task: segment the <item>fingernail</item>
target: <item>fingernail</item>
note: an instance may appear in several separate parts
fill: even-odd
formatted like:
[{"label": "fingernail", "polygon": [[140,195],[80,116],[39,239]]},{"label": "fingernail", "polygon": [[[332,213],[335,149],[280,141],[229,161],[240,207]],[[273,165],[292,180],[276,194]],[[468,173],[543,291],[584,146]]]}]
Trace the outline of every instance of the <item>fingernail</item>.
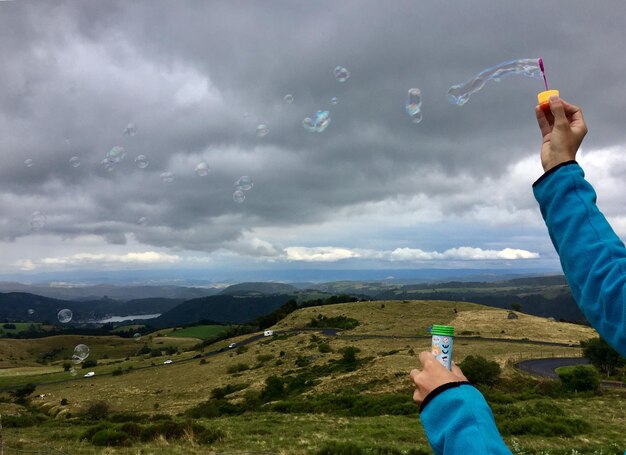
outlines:
[{"label": "fingernail", "polygon": [[551,95],[549,99],[551,101],[549,102],[554,102],[558,101],[559,97],[555,95]]}]

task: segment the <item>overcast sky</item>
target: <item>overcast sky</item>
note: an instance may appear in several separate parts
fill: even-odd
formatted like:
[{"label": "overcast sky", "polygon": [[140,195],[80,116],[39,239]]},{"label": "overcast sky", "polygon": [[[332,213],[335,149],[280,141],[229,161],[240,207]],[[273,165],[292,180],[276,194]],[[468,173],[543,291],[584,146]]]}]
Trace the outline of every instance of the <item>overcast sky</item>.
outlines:
[{"label": "overcast sky", "polygon": [[[265,1],[131,0],[0,1],[0,273],[54,271],[165,268],[245,269],[301,266],[375,268],[555,268],[559,267],[530,187],[542,172],[538,158],[540,140],[533,109],[544,81],[516,75],[488,83],[461,107],[446,100],[447,89],[503,61],[543,57],[549,84],[566,99],[583,107],[590,131],[578,158],[599,194],[599,204],[622,237],[626,234],[626,102],[626,61],[622,1],[443,2],[439,1]],[[404,109],[409,88],[421,89],[423,121],[414,124]],[[319,110],[329,110],[331,122],[323,132],[308,132],[301,123]],[[234,201],[235,183],[243,175],[254,181],[241,203]],[[118,162],[104,161],[112,147],[123,147],[126,155]],[[350,77],[342,83],[333,76],[336,65],[348,69]],[[208,176],[195,173],[198,163],[209,165]],[[141,169],[134,159],[143,154],[149,164]],[[270,130],[262,137],[256,131],[261,123]],[[172,182],[163,181],[165,172],[172,173]]]}]

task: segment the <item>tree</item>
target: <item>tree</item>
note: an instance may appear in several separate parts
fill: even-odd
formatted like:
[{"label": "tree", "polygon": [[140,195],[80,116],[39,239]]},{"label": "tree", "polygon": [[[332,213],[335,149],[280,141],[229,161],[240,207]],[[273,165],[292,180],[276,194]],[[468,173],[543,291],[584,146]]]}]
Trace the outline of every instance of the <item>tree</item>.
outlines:
[{"label": "tree", "polygon": [[494,361],[490,361],[481,356],[476,356],[470,355],[463,360],[459,365],[465,375],[469,381],[475,384],[494,385],[500,377],[501,369],[498,363]]},{"label": "tree", "polygon": [[608,344],[603,338],[599,337],[585,341],[581,341],[581,348],[582,346],[584,356],[599,370],[610,376],[615,373],[616,368],[626,365],[626,360],[610,346]]},{"label": "tree", "polygon": [[511,309],[514,311],[520,312],[521,310],[521,304],[516,302],[511,304]]}]

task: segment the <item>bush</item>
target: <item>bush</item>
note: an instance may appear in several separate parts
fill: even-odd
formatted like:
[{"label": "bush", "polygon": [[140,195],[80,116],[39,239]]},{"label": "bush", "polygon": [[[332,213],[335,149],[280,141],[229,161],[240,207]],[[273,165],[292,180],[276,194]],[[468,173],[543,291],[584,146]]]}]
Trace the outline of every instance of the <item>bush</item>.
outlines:
[{"label": "bush", "polygon": [[597,391],[599,387],[600,383],[599,373],[597,371],[594,367],[579,365],[570,370],[558,373],[564,388],[571,391]]},{"label": "bush", "polygon": [[327,353],[332,352],[332,349],[328,343],[321,343],[318,345],[318,349],[320,353]]},{"label": "bush", "polygon": [[270,355],[263,354],[257,356],[257,361],[261,363],[264,363],[274,358],[272,357],[274,356]]},{"label": "bush", "polygon": [[23,428],[36,426],[40,424],[40,423],[46,419],[44,417],[40,417],[24,415],[13,416],[11,415],[2,415],[2,423],[3,427],[8,428]]},{"label": "bush", "polygon": [[467,379],[471,382],[475,384],[493,385],[498,381],[501,371],[499,364],[494,361],[490,361],[481,356],[474,356],[470,355],[463,360],[459,365]]},{"label": "bush", "polygon": [[207,445],[224,439],[225,435],[223,431],[219,429],[210,428],[206,428],[203,430],[196,434],[196,441],[201,444],[205,444]]},{"label": "bush", "polygon": [[318,328],[333,328],[349,330],[354,328],[359,325],[359,321],[355,319],[344,316],[330,317],[330,318],[320,314],[316,318],[312,318],[310,322],[305,327]]},{"label": "bush", "polygon": [[232,374],[244,371],[249,370],[249,366],[246,364],[242,363],[238,363],[230,366],[226,369],[228,374]]},{"label": "bush", "polygon": [[358,445],[352,442],[342,442],[332,441],[324,444],[316,453],[316,455],[365,455],[365,450]]},{"label": "bush", "polygon": [[110,412],[110,406],[106,401],[99,400],[88,404],[83,413],[85,417],[91,420],[103,420],[107,418]]},{"label": "bush", "polygon": [[97,366],[97,360],[95,359],[89,359],[82,362],[82,369],[86,369],[91,368]]},{"label": "bush", "polygon": [[91,444],[98,446],[130,446],[130,438],[128,434],[120,430],[114,429],[103,429],[94,434],[91,440]]},{"label": "bush", "polygon": [[68,404],[68,400],[66,398],[62,398],[60,402],[61,405],[64,406]]},{"label": "bush", "polygon": [[123,374],[123,370],[119,367],[112,371],[112,376],[119,376]]}]

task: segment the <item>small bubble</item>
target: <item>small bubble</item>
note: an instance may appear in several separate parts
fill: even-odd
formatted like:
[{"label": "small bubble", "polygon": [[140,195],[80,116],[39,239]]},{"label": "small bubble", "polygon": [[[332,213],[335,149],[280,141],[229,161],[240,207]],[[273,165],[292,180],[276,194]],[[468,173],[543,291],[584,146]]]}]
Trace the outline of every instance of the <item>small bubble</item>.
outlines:
[{"label": "small bubble", "polygon": [[140,226],[145,226],[147,223],[147,218],[145,217],[140,217],[137,222],[137,224],[142,225]]},{"label": "small bubble", "polygon": [[134,160],[135,163],[138,168],[143,169],[147,168],[149,164],[149,161],[146,156],[142,154],[143,155],[138,155]]},{"label": "small bubble", "polygon": [[33,309],[28,309],[28,313],[29,315],[33,315],[35,312],[35,310]]},{"label": "small bubble", "polygon": [[90,350],[88,346],[84,344],[79,344],[74,348],[74,353],[72,357],[73,361],[77,364],[82,362],[83,361],[89,356]]},{"label": "small bubble", "polygon": [[339,103],[339,99],[336,97],[332,97],[331,100],[331,104],[336,105]]},{"label": "small bubble", "polygon": [[60,323],[67,323],[71,321],[73,316],[72,310],[68,309],[63,309],[58,312],[58,313],[57,317]]},{"label": "small bubble", "polygon": [[422,102],[421,91],[417,88],[410,88],[408,92],[405,108],[408,115],[410,116],[413,123],[420,123],[422,119],[422,111],[421,113]]},{"label": "small bubble", "polygon": [[304,128],[311,132],[317,132],[321,133],[327,128],[331,121],[330,116],[328,111],[317,111],[312,118],[308,117],[304,119],[302,123]]},{"label": "small bubble", "polygon": [[204,162],[199,162],[195,167],[195,172],[198,176],[203,177],[208,175],[210,171],[210,167]]},{"label": "small bubble", "polygon": [[283,99],[286,104],[292,104],[294,102],[294,98],[293,95],[289,94],[286,94]]},{"label": "small bubble", "polygon": [[252,180],[249,176],[241,176],[235,183],[234,185],[237,190],[248,191],[252,188],[254,184]]},{"label": "small bubble", "polygon": [[110,172],[114,170],[115,168],[115,163],[111,161],[110,161],[106,158],[101,161],[102,166],[106,169],[106,170]]},{"label": "small bubble", "polygon": [[264,124],[260,124],[257,126],[256,133],[258,137],[265,137],[269,132],[269,128]]},{"label": "small bubble", "polygon": [[128,123],[123,133],[126,136],[134,137],[137,133],[137,128],[135,124],[131,122],[132,123]]},{"label": "small bubble", "polygon": [[124,159],[126,154],[126,150],[123,147],[119,146],[115,146],[107,153],[106,158],[106,160],[112,163],[118,163]]},{"label": "small bubble", "polygon": [[160,177],[163,182],[166,183],[171,183],[173,182],[175,177],[173,173],[169,171],[168,171],[161,173]]},{"label": "small bubble", "polygon": [[341,66],[336,66],[334,70],[334,75],[338,82],[345,82],[350,76],[350,75],[349,71],[345,68]]},{"label": "small bubble", "polygon": [[139,341],[140,341],[142,337],[141,333],[135,333],[133,336],[134,341],[138,342]]},{"label": "small bubble", "polygon": [[81,163],[80,158],[76,156],[74,156],[69,159],[69,163],[71,167],[76,168],[80,167]]},{"label": "small bubble", "polygon": [[69,372],[71,376],[75,376],[77,375],[77,371],[73,368],[72,367],[69,371]]},{"label": "small bubble", "polygon": [[25,160],[24,163],[25,166],[30,168],[31,167],[34,165],[34,160],[29,158]]},{"label": "small bubble", "polygon": [[233,194],[233,200],[237,203],[243,203],[245,200],[245,193],[241,190],[236,190]]},{"label": "small bubble", "polygon": [[35,211],[31,214],[31,218],[29,223],[31,228],[33,231],[37,231],[41,229],[45,226],[47,222],[47,218],[44,214],[39,211]]}]

